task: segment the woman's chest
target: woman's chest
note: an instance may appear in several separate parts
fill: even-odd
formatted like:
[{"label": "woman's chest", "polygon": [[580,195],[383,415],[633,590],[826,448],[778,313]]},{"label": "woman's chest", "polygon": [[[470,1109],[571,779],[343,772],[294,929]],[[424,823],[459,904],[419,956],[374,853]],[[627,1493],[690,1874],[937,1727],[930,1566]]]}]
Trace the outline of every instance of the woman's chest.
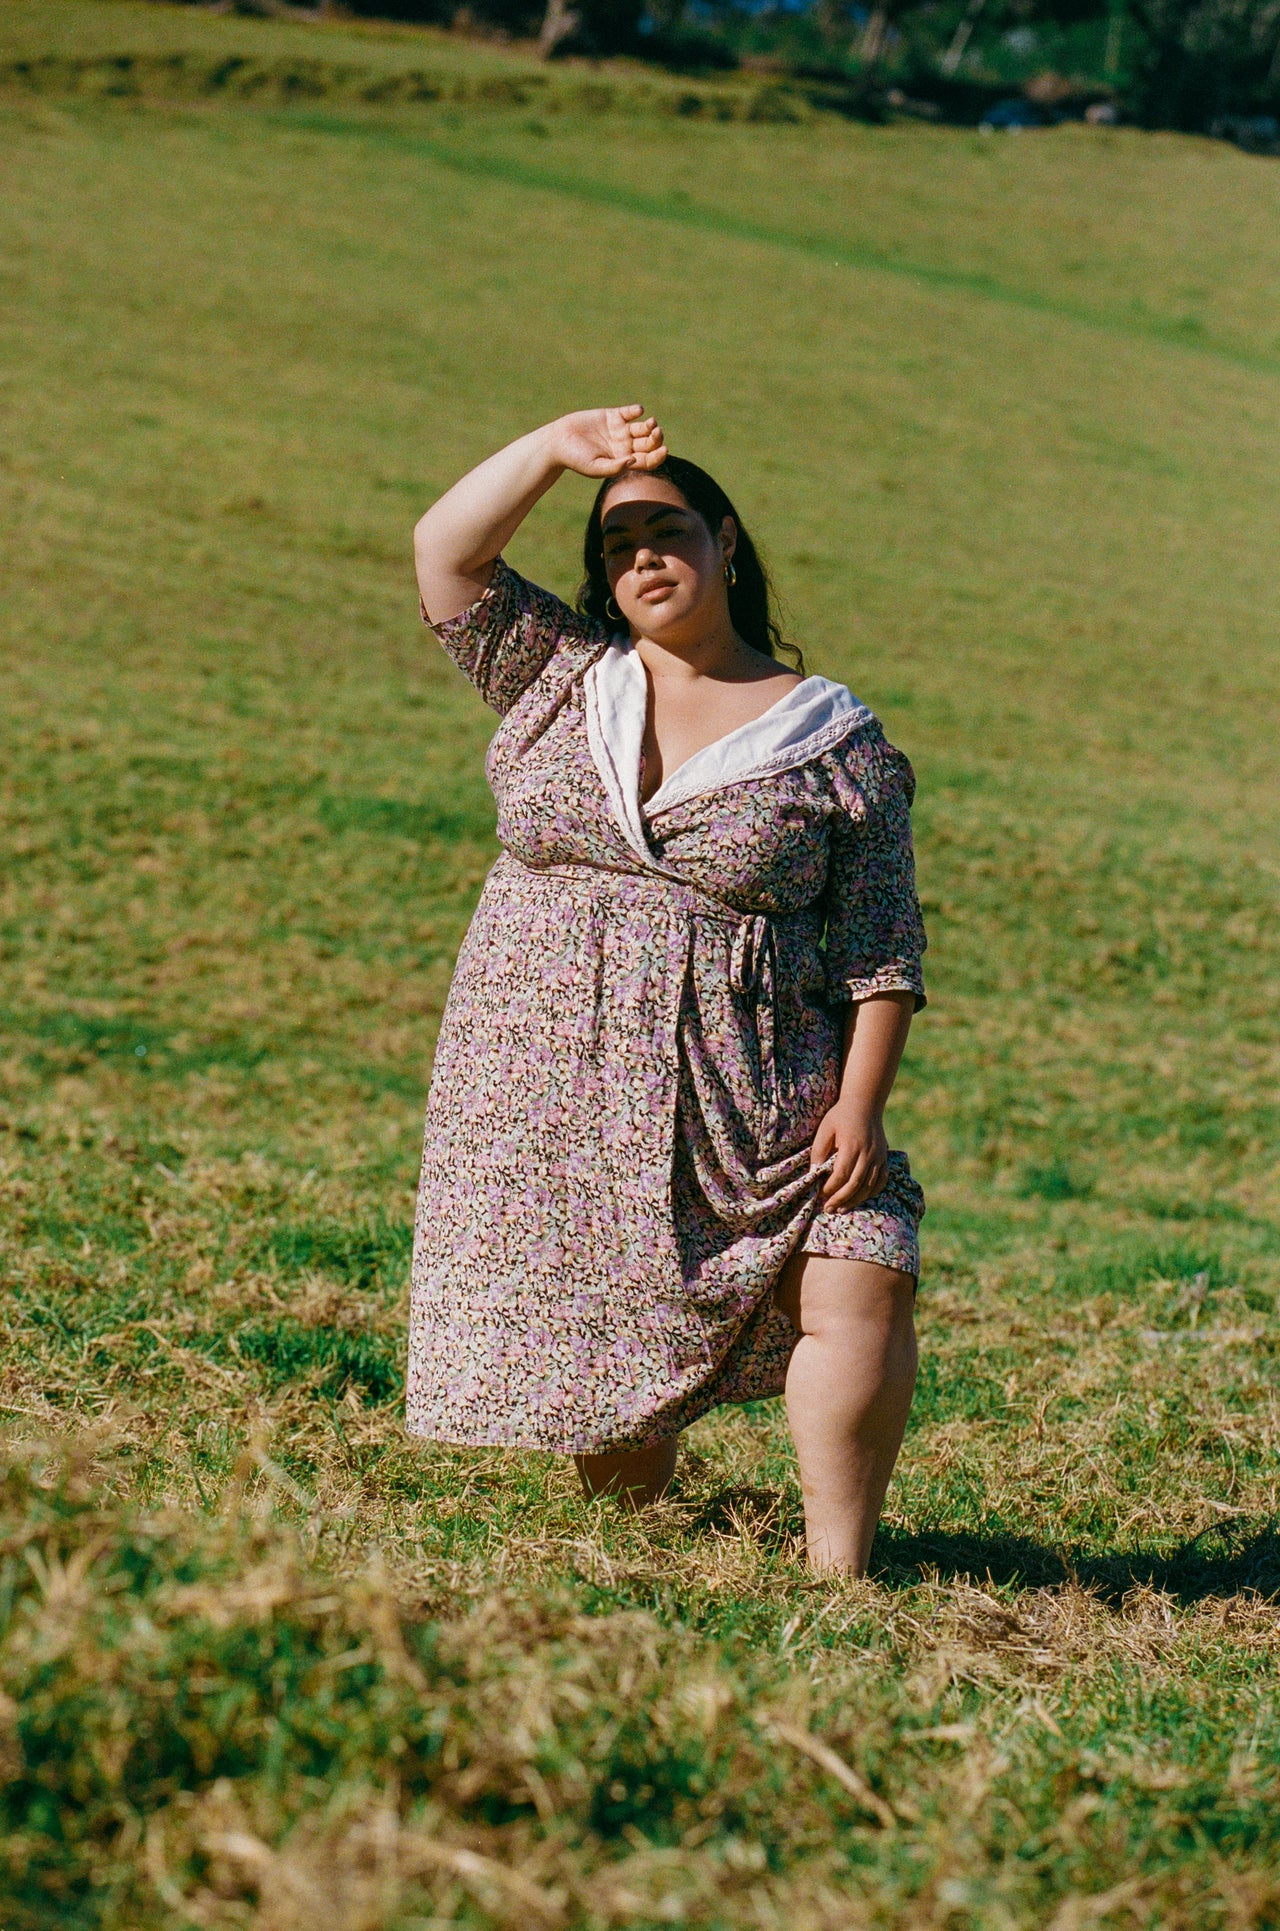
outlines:
[{"label": "woman's chest", "polygon": [[641,698],[644,713],[641,746],[641,795],[644,800],[661,791],[665,779],[691,767],[699,768],[741,739],[750,727],[767,731],[769,715],[775,714],[780,699],[801,681],[796,673],[781,671],[777,676],[741,683],[726,682],[706,677],[656,679]]},{"label": "woman's chest", "polygon": [[[594,864],[632,871],[652,862],[730,905],[747,910],[785,913],[811,903],[824,889],[827,869],[831,802],[813,765],[698,793],[649,816],[639,806],[639,758],[632,770],[600,769],[608,753],[592,745],[580,684],[563,693],[558,703],[522,718],[513,712],[504,722],[491,746],[487,772],[498,803],[498,832],[505,849],[536,870],[559,864]],[[630,787],[630,810],[616,795]]]}]

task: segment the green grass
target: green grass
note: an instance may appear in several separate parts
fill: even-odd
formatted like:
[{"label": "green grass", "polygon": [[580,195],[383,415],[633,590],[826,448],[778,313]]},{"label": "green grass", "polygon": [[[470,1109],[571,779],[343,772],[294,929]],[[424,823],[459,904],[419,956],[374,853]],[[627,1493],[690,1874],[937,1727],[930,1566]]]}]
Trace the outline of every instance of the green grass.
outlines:
[{"label": "green grass", "polygon": [[[814,119],[797,127],[523,105],[43,94],[1,90],[0,309],[5,640],[0,705],[0,1245],[10,1463],[0,1561],[6,1784],[0,1888],[5,1931],[318,1931],[458,1924],[584,1927],[1260,1927],[1280,1924],[1276,1667],[1278,1199],[1274,525],[1280,252],[1275,165],[1210,143],[1079,128],[1014,141]],[[482,761],[490,720],[417,623],[407,536],[430,496],[497,442],[564,408],[634,395],[661,412],[674,446],[720,471],[763,540],[811,667],[847,679],[915,760],[931,1005],[916,1027],[891,1122],[927,1189],[920,1394],[867,1586],[815,1583],[798,1563],[799,1491],[777,1404],[727,1410],[694,1429],[677,1499],[638,1523],[583,1504],[559,1461],[410,1444],[399,1419],[407,1237],[431,1048],[454,952],[495,846]],[[153,53],[525,75],[524,58],[420,34],[60,0],[1,0],[0,60]],[[568,589],[588,488],[567,482],[512,547],[517,565]]]}]

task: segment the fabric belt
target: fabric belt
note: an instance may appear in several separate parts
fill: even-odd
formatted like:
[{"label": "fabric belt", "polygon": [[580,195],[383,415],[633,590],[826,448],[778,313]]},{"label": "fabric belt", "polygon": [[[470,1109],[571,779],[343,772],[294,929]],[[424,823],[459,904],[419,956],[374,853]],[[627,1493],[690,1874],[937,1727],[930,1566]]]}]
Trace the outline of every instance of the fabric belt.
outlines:
[{"label": "fabric belt", "polygon": [[605,933],[609,897],[625,898],[633,892],[663,900],[675,911],[683,913],[684,939],[679,958],[671,961],[683,982],[690,968],[693,918],[708,918],[732,928],[728,972],[732,991],[751,1002],[756,1031],[762,1107],[761,1138],[765,1146],[777,1145],[790,1084],[783,1076],[779,1016],[779,974],[775,920],[764,914],[746,914],[673,874],[568,864],[541,868],[526,867],[509,852],[502,856],[527,879],[576,884],[592,896],[588,929],[594,953],[591,1010],[586,1045],[592,1055],[599,1052],[604,1001]]},{"label": "fabric belt", "polygon": [[763,914],[743,918],[733,936],[730,957],[730,980],[734,991],[752,1000],[756,1027],[763,1106],[762,1136],[768,1145],[776,1144],[780,1131],[783,1098],[779,1048],[777,948],[773,921]]}]

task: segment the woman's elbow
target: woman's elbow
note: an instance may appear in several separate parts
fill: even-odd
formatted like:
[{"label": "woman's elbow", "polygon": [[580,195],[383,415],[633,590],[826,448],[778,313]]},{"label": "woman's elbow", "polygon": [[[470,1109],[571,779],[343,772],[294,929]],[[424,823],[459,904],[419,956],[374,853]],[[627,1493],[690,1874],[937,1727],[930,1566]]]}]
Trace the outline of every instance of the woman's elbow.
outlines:
[{"label": "woman's elbow", "polygon": [[413,545],[415,557],[420,565],[430,554],[433,547],[431,510],[427,510],[416,522],[413,529]]}]

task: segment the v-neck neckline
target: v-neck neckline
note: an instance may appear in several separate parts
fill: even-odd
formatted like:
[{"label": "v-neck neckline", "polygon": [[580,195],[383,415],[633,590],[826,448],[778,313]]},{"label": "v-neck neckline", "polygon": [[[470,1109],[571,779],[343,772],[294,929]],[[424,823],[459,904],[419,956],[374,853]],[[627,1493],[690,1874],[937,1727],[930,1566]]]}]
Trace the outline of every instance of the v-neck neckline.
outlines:
[{"label": "v-neck neckline", "polygon": [[787,770],[830,748],[856,728],[873,721],[873,713],[843,685],[813,674],[799,681],[756,718],[734,728],[688,758],[665,778],[646,804],[639,797],[640,769],[648,706],[648,683],[644,666],[627,639],[614,638],[591,664],[584,679],[588,744],[609,801],[612,816],[633,852],[650,864],[657,863],[650,842],[650,822],[661,813],[691,799],[747,780]]},{"label": "v-neck neckline", "polygon": [[[673,784],[679,774],[695,761],[713,753],[720,753],[732,745],[733,741],[769,719],[775,711],[811,683],[820,683],[826,680],[805,677],[789,687],[763,712],[726,732],[694,751],[672,770],[664,771],[663,778],[647,801],[640,793],[640,779],[644,767],[643,734],[641,741],[641,754],[637,785],[637,800],[642,813],[647,814],[655,799],[659,799],[668,785]],[[645,730],[648,723],[648,676],[645,672]]]}]

